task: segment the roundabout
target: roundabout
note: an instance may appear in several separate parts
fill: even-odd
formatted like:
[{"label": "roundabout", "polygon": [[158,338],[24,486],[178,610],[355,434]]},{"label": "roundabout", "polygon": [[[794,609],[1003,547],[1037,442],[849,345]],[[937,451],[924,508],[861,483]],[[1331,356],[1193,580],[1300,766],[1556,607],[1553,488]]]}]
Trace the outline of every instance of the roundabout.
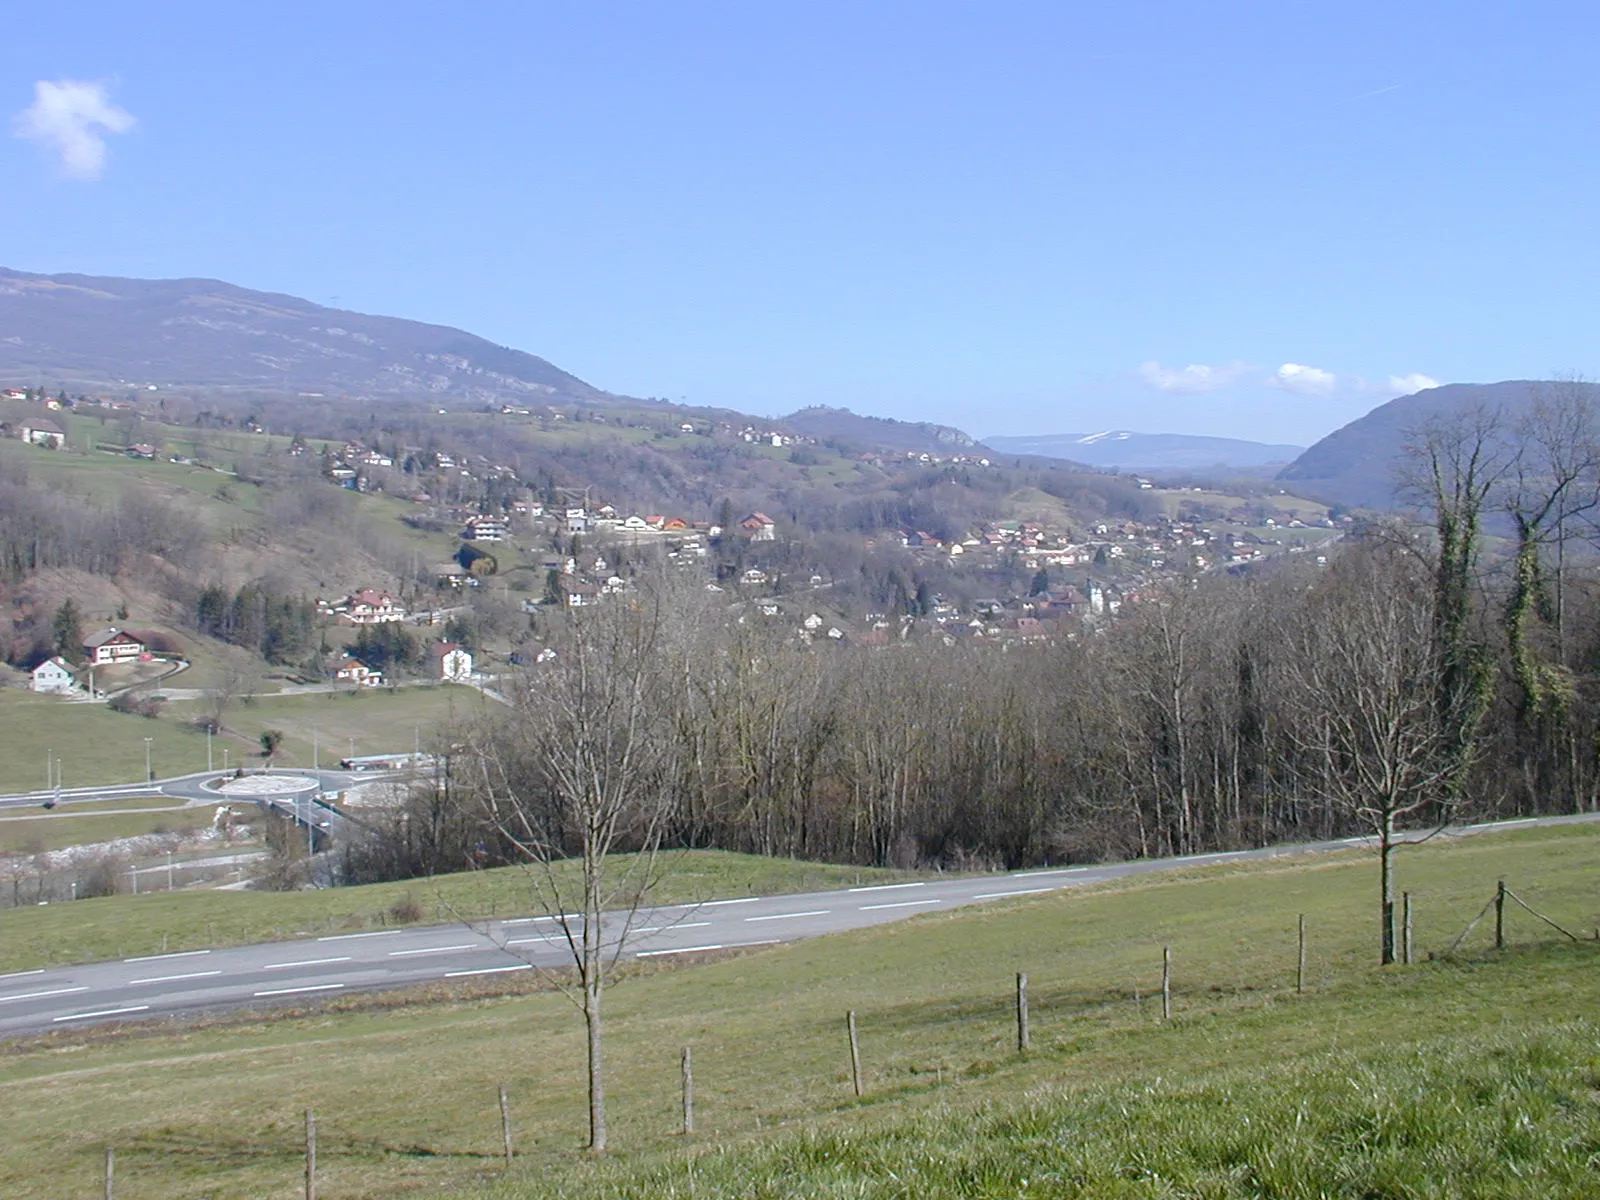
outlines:
[{"label": "roundabout", "polygon": [[227,799],[255,801],[269,799],[290,797],[317,790],[320,786],[318,779],[303,775],[280,775],[258,774],[228,779],[209,788]]}]

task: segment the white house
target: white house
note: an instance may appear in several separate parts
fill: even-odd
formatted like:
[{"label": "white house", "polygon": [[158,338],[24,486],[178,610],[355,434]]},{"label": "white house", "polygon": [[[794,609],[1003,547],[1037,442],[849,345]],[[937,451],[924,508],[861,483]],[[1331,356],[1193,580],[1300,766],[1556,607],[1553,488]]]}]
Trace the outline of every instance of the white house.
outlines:
[{"label": "white house", "polygon": [[749,536],[752,541],[770,541],[775,540],[775,524],[771,518],[760,512],[753,512],[740,522],[740,528]]},{"label": "white house", "polygon": [[467,522],[467,536],[470,540],[499,542],[506,538],[508,531],[508,524],[502,517],[484,514],[471,517]]},{"label": "white house", "polygon": [[77,679],[70,665],[59,656],[54,656],[32,670],[30,686],[31,690],[38,693],[69,693],[77,690]]},{"label": "white house", "polygon": [[360,625],[404,621],[406,616],[406,609],[391,594],[364,587],[348,597],[340,615],[348,623]]},{"label": "white house", "polygon": [[90,663],[96,665],[136,661],[147,653],[147,647],[136,637],[115,627],[110,627],[93,635],[85,640],[82,647]]},{"label": "white house", "polygon": [[458,644],[445,642],[433,644],[429,649],[435,677],[443,681],[459,683],[465,682],[471,677],[473,662],[472,655]]},{"label": "white house", "polygon": [[382,673],[371,669],[357,659],[344,655],[330,664],[335,680],[352,683],[357,687],[380,687],[384,682]]},{"label": "white house", "polygon": [[51,420],[34,418],[22,422],[18,427],[18,437],[23,441],[33,445],[56,449],[62,448],[65,440],[65,432]]}]

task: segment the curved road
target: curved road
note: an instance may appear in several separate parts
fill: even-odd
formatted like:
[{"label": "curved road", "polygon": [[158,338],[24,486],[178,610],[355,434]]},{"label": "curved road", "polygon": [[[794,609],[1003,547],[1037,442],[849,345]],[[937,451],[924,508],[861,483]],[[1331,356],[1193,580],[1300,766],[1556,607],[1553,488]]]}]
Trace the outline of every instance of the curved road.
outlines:
[{"label": "curved road", "polygon": [[[439,981],[562,967],[571,961],[559,921],[551,915],[484,922],[356,933],[234,948],[137,957],[119,961],[0,974],[0,1038],[118,1020],[138,1020],[199,1010],[236,1008]],[[657,957],[772,944],[892,922],[915,914],[1084,886],[1091,883],[1185,867],[1303,855],[1366,845],[1370,839],[1351,838],[1328,842],[1079,867],[1047,869],[769,897],[750,897],[647,909],[637,914],[620,948],[623,957]],[[1600,813],[1463,827],[1456,835],[1534,825],[1555,825],[1600,819]],[[607,937],[623,933],[621,916],[607,923]]]},{"label": "curved road", "polygon": [[[40,806],[54,797],[63,807],[76,802],[167,797],[185,801],[192,805],[227,803],[230,799],[208,784],[220,779],[232,779],[233,771],[224,772],[219,769],[158,780],[154,782],[38,790],[0,795],[0,810]],[[390,773],[374,771],[360,772],[337,770],[284,767],[267,769],[253,768],[246,770],[246,778],[273,777],[302,777],[316,779],[321,791],[338,791],[360,782],[367,782],[387,777]]]}]

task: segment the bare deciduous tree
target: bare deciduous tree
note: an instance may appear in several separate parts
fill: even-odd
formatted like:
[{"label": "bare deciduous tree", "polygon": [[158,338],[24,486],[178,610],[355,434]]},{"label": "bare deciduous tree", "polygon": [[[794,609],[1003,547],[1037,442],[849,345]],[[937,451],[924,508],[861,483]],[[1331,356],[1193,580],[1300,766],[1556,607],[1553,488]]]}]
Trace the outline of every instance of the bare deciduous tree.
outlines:
[{"label": "bare deciduous tree", "polygon": [[1374,833],[1379,847],[1381,909],[1381,963],[1392,963],[1395,955],[1393,850],[1399,843],[1402,822],[1424,810],[1448,816],[1458,801],[1454,782],[1463,765],[1455,724],[1439,707],[1434,696],[1439,667],[1425,577],[1417,560],[1387,550],[1346,554],[1340,570],[1312,589],[1300,614],[1286,673],[1294,688],[1293,738],[1305,760],[1305,787]]},{"label": "bare deciduous tree", "polygon": [[[603,998],[645,897],[658,879],[658,852],[671,816],[671,790],[667,785],[663,684],[673,676],[663,631],[668,615],[661,595],[645,595],[633,604],[618,604],[576,615],[568,635],[558,642],[556,657],[526,674],[513,713],[480,730],[475,751],[492,826],[528,867],[542,907],[556,920],[572,957],[576,982],[570,991],[583,1014],[586,1033],[590,1149],[601,1152],[607,1147]],[[569,859],[576,863],[575,873],[558,865]]]}]

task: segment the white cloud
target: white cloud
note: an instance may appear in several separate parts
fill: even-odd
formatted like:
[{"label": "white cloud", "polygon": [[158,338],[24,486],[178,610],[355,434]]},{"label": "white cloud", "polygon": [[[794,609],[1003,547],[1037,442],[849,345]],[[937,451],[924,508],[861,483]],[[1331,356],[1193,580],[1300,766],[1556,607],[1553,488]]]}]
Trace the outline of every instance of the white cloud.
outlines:
[{"label": "white cloud", "polygon": [[1192,364],[1182,368],[1167,367],[1155,361],[1147,361],[1139,367],[1138,374],[1147,384],[1161,391],[1183,394],[1201,394],[1216,391],[1233,384],[1250,370],[1247,364],[1237,362],[1218,366]]},{"label": "white cloud", "polygon": [[1410,373],[1402,375],[1392,375],[1388,377],[1387,390],[1396,395],[1407,395],[1441,386],[1440,381],[1421,373]]},{"label": "white cloud", "polygon": [[68,177],[87,180],[99,179],[104,170],[106,154],[105,135],[124,133],[135,124],[134,116],[109,102],[104,84],[98,82],[66,80],[42,81],[35,83],[35,102],[15,118],[15,136],[32,140],[59,155],[61,171]]},{"label": "white cloud", "polygon": [[1283,363],[1269,379],[1273,385],[1298,394],[1310,396],[1329,396],[1338,388],[1338,378],[1334,373],[1314,367],[1293,363]]}]

